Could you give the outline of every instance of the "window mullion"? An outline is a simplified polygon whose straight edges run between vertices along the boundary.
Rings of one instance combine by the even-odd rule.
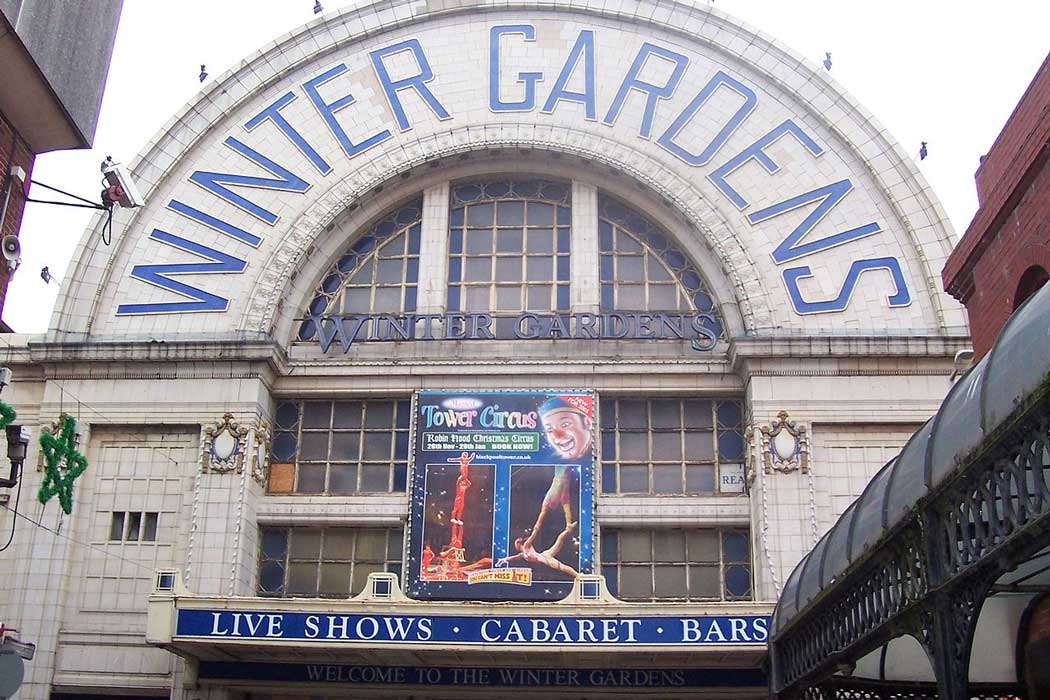
[[[449,183],[445,182],[426,189],[423,194],[422,218],[417,293],[417,312],[421,314],[444,314],[446,307],[448,270],[449,228]]]
[[[600,304],[598,217],[598,194],[596,186],[573,180],[572,185],[572,223],[570,241],[570,298],[572,311],[576,313],[598,313]]]

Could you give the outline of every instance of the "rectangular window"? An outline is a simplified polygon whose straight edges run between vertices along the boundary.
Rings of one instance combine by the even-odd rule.
[[[123,541],[124,533],[125,512],[113,512],[111,516],[111,524],[109,538],[112,541]]]
[[[741,469],[744,458],[742,403],[739,399],[713,400],[683,399],[614,399],[601,401],[601,440],[602,492],[608,494],[712,494],[732,490],[720,488],[720,475]]]
[[[284,597],[313,597],[346,598],[357,594],[364,589],[369,573],[379,572],[401,574],[403,534],[401,529],[262,527],[260,531],[260,545],[258,593],[263,596]]]
[[[728,601],[752,599],[750,547],[748,530],[731,529],[603,529],[601,544],[602,570],[611,593],[624,601],[649,601],[670,600],[693,601]]]
[[[136,542],[140,541],[147,542],[155,542],[157,538],[157,532],[159,517],[158,512],[112,512],[110,520],[109,541],[117,541]]]
[[[271,465],[268,489],[270,493],[289,493],[343,495],[361,493],[405,492],[409,446],[410,402],[406,400],[339,400],[335,401],[282,401],[277,405],[275,433],[271,448]]]
[[[129,512],[127,515],[127,527],[125,533],[125,541],[138,541],[140,538],[141,512]]]
[[[145,513],[143,518],[142,541],[156,541],[158,522],[158,513]]]

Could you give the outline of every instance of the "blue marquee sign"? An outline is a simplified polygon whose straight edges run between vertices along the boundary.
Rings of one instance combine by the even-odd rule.
[[[279,611],[242,611],[183,609],[178,611],[175,636],[210,640],[237,639],[300,641],[309,643],[362,642],[373,644],[480,645],[551,646],[700,646],[764,646],[768,636],[768,617],[756,615],[655,616],[522,616],[347,614]]]

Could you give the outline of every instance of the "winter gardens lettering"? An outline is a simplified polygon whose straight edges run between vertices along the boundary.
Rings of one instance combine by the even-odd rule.
[[[494,327],[495,317],[486,313],[410,314],[399,316],[385,314],[312,317],[318,329],[317,337],[322,351],[327,353],[337,338],[344,354],[357,342],[381,342],[412,340],[486,340],[503,339],[532,340],[689,339],[693,349],[699,351],[712,350],[718,339],[718,322],[712,314],[650,313],[613,313],[545,314],[522,313],[510,319],[510,332]]]
[[[624,70],[613,100],[599,110],[597,102],[596,31],[581,29],[555,77],[528,63],[542,54],[528,46],[538,40],[534,24],[499,24],[489,27],[488,108],[492,113],[540,111],[537,120],[557,112],[563,103],[579,103],[585,119],[612,128],[623,116],[627,102],[643,106],[637,138],[655,145],[691,167],[702,168],[719,162],[705,177],[753,225],[808,207],[809,213],[769,253],[778,266],[883,231],[876,221],[857,221],[845,230],[808,241],[807,236],[855,187],[849,178],[835,180],[745,214],[758,193],[740,192],[726,178],[750,161],[773,176],[781,167],[765,149],[784,137],[798,142],[813,159],[822,156],[826,149],[792,118],[783,121],[748,146],[726,158],[720,152],[733,133],[758,107],[759,97],[751,85],[719,69],[677,114],[666,114],[660,103],[674,96],[691,62],[688,56],[652,42],[643,42],[630,66]],[[455,120],[454,105],[430,86],[436,75],[420,39],[408,38],[369,52],[369,63],[388,104],[393,123],[354,143],[337,117],[352,121],[356,99],[352,92],[335,97],[321,95],[321,87],[351,70],[340,62],[285,93],[242,124],[248,133],[267,123],[310,162],[318,177],[330,176],[334,168],[302,134],[314,131],[286,116],[281,110],[303,95],[349,160],[414,128],[401,98],[412,93],[437,120]],[[180,301],[119,304],[117,315],[227,311],[229,299],[175,278],[182,275],[243,273],[248,260],[156,228],[149,238],[206,261],[134,265],[130,276],[183,297]],[[187,180],[252,216],[263,226],[274,227],[280,217],[267,206],[242,194],[242,187],[303,195],[313,186],[305,173],[295,173],[233,135],[225,138],[224,145],[273,177],[195,170]],[[831,286],[840,290],[835,298],[820,301],[804,300],[797,281],[815,274],[807,264],[782,269],[782,277],[795,313],[803,314],[844,311],[864,271],[888,270],[895,289],[886,296],[890,307],[909,305],[911,298],[899,260],[893,256],[864,259],[856,258]],[[174,198],[166,205],[171,211],[253,249],[261,246],[265,230],[249,230]],[[701,112],[730,114],[727,120],[710,128],[710,137],[686,139],[681,135]],[[501,65],[500,47],[514,41],[520,67]],[[407,58],[419,69],[415,74],[394,79],[391,67]],[[453,69],[476,74],[476,65],[458,65]],[[568,87],[582,75],[582,90]],[[540,94],[541,85],[552,85],[546,96]],[[518,99],[505,99],[507,92],[517,91]]]

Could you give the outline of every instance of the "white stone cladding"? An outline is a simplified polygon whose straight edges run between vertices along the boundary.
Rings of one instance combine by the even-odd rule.
[[[939,271],[954,239],[945,215],[919,173],[879,124],[829,77],[771,39],[710,7],[661,0],[544,2],[396,0],[326,15],[272,43],[218,79],[147,145],[132,171],[148,201],[115,235],[112,247],[96,246],[99,219],[80,244],[46,336],[8,336],[5,363],[16,377],[1,396],[34,431],[22,484],[19,527],[0,564],[13,575],[0,593],[0,618],[39,646],[18,700],[45,700],[53,690],[236,700],[234,692],[196,684],[194,666],[145,643],[145,598],[154,568],[175,568],[191,592],[230,598],[256,594],[260,525],[400,526],[409,508],[404,494],[337,496],[268,495],[248,470],[223,474],[201,469],[202,430],[227,414],[254,431],[270,424],[280,398],[408,398],[415,389],[587,388],[604,398],[743,398],[748,425],[770,423],[782,409],[811,431],[809,473],[756,473],[748,494],[670,497],[601,495],[596,508],[599,527],[749,527],[756,604],[771,605],[790,571],[879,468],[936,409],[948,388],[954,352],[969,345],[962,311],[940,291]],[[727,330],[713,352],[697,353],[685,341],[453,341],[364,344],[345,354],[294,341],[302,315],[326,272],[368,224],[413,196],[423,200],[418,311],[442,314],[446,305],[450,182],[507,175],[557,178],[572,187],[571,309],[589,313],[599,309],[598,193],[622,199],[665,229],[705,278]],[[754,89],[759,103],[706,165],[692,167],[656,142],[673,119],[720,69]],[[150,237],[155,228],[244,262],[244,272],[179,274],[170,278],[228,300],[224,313],[117,313],[120,305],[173,303],[190,297],[130,275],[137,266],[204,262],[203,258]],[[90,467],[78,484],[72,516],[36,502],[39,431],[63,411],[78,418]],[[778,264],[771,253],[816,204],[751,225],[746,215],[847,177],[854,187],[803,240],[808,242],[876,220],[882,231]],[[644,96],[630,93],[612,126],[602,121],[644,41],[687,56],[689,63],[674,94],[656,104],[652,136],[641,138]],[[413,89],[400,91],[411,129],[399,130],[368,52],[417,38],[435,75],[428,85],[451,117],[441,120]],[[231,136],[310,183],[305,193],[232,185],[229,189],[280,216],[272,226],[188,179],[197,171],[272,177],[225,144]],[[888,306],[893,287],[886,270],[864,272],[843,311],[797,314],[785,286],[784,269],[806,264],[813,274],[798,281],[803,299],[832,299],[856,260],[889,257],[898,260],[912,297],[908,305]],[[561,101],[548,113],[541,108],[578,35],[593,29],[596,49],[596,119],[579,102]],[[818,159],[792,138],[778,139],[764,150],[781,167],[773,174],[751,159],[725,177],[750,203],[741,211],[715,186],[712,171],[788,118],[825,149]],[[500,45],[502,100],[521,97],[518,71],[543,70],[534,110],[493,112],[487,88],[491,26],[529,23],[537,38],[505,37]],[[342,62],[348,70],[319,88],[329,101],[353,93],[338,121],[355,143],[385,128],[392,137],[350,159],[301,86]],[[107,517],[119,510],[161,513],[158,545],[109,542]],[[295,97],[281,112],[332,170],[324,174],[270,122],[246,130],[249,119],[290,91]],[[734,102],[711,98],[675,139],[702,146],[735,111]],[[173,199],[260,239],[257,247],[171,209]],[[388,59],[395,78],[418,67],[402,53]],[[11,511],[0,511],[0,532],[12,525]],[[567,88],[582,91],[581,75],[573,74]]]

